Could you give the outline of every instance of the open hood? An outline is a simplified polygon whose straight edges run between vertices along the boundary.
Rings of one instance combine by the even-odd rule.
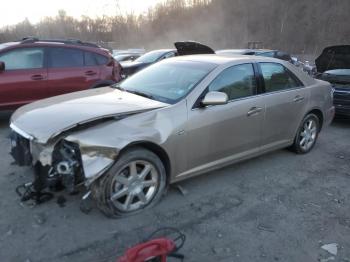
[[[20,134],[24,134],[36,140],[41,143],[45,143],[50,139],[65,131],[80,125],[104,119],[117,118],[132,114],[144,112],[150,110],[167,106],[167,104],[153,100],[130,93],[109,87],[101,88],[67,94],[38,101],[22,107],[15,112],[11,118],[11,127]]]
[[[215,51],[209,47],[200,43],[192,41],[185,41],[181,42],[178,42],[174,43],[175,46],[179,55],[185,55],[204,54],[215,54]]]
[[[343,45],[339,46],[331,46],[324,49],[322,53],[315,61],[316,66],[318,72],[322,73],[329,70],[338,69],[350,69],[350,45]]]

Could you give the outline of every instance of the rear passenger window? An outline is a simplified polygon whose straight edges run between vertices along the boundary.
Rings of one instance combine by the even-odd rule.
[[[91,52],[84,52],[85,66],[90,66],[103,65],[107,64],[108,60],[108,58],[104,56]]]
[[[108,58],[104,56],[98,54],[94,54],[98,65],[103,65],[107,64],[108,60]]]
[[[84,62],[83,51],[77,49],[67,48],[50,48],[49,57],[49,66],[54,68],[71,67],[80,67],[84,66]]]
[[[250,96],[255,94],[256,86],[256,81],[254,73],[253,64],[242,64],[225,69],[209,86],[209,91],[217,91],[226,93],[228,95],[228,99],[231,100]]]
[[[283,65],[276,63],[260,63],[260,65],[265,84],[265,91],[268,92],[273,92],[288,89],[296,88],[302,85],[292,73],[287,70]]]
[[[93,66],[97,65],[97,61],[96,61],[94,53],[90,52],[84,52],[85,65],[88,66]]]

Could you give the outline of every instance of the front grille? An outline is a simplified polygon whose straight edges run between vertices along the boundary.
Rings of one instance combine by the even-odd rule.
[[[334,103],[335,105],[339,105],[350,106],[350,89],[349,91],[339,90],[335,90],[334,95]]]

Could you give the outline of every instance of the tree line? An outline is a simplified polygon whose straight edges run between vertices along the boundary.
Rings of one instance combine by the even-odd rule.
[[[110,43],[112,48],[142,48],[151,49],[172,47],[173,42],[181,40],[194,40],[207,44],[216,49],[227,48],[245,48],[250,41],[261,42],[261,47],[285,50],[297,54],[303,53],[316,54],[328,45],[349,43],[350,35],[350,18],[349,14],[350,6],[349,0],[255,0],[169,0],[164,3],[157,5],[141,15],[116,13],[113,17],[102,15],[96,18],[84,16],[77,18],[71,16],[61,9],[55,17],[46,17],[34,25],[27,19],[15,25],[7,26],[0,29],[0,42],[14,41],[27,36],[36,36],[42,38],[74,38],[97,43]]]

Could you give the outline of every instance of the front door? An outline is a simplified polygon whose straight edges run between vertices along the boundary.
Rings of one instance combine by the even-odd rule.
[[[229,101],[227,104],[189,109],[188,126],[187,125],[189,161],[188,173],[199,172],[223,165],[243,158],[249,155],[258,153],[261,141],[261,130],[265,107],[263,99],[256,95],[257,91],[257,83],[252,64],[248,63],[230,67],[221,72],[208,87],[207,91],[215,91],[224,92],[228,95]]]
[[[47,89],[47,69],[44,63],[44,48],[37,47],[39,48],[16,48],[0,54],[0,61],[5,62],[5,71],[0,72],[0,109],[13,109],[23,105],[48,96]]]

